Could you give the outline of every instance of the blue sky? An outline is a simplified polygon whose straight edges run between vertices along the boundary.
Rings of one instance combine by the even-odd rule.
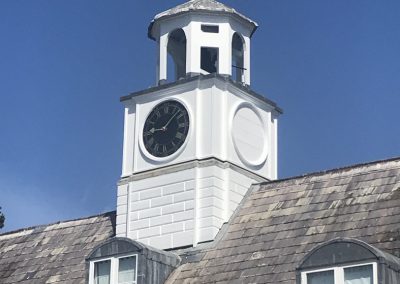
[[[152,86],[155,80],[155,43],[147,38],[147,26],[155,14],[183,1],[129,0],[57,0],[2,0],[0,6],[0,205],[7,218],[4,231],[97,214],[115,209],[116,183],[121,172],[123,110],[119,97]],[[279,125],[279,176],[285,177],[381,159],[400,156],[400,132],[399,119],[400,91],[400,0],[337,0],[333,1],[313,0],[227,0],[222,1],[258,22],[260,26],[252,40],[252,89],[274,101],[285,110]]]

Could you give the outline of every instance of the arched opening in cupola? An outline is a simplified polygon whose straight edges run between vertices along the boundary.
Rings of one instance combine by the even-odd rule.
[[[242,37],[242,36],[237,33],[234,33],[232,40],[232,76],[233,80],[237,81],[242,83],[245,82],[244,73],[245,73],[244,62],[244,41]]]
[[[168,53],[167,74],[167,81],[175,81],[186,76],[186,54],[187,42],[185,32],[181,29],[176,29],[169,34],[167,48]]]

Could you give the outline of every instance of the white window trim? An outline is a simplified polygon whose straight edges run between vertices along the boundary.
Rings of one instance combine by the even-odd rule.
[[[329,267],[313,270],[306,270],[301,272],[301,284],[308,284],[307,281],[307,274],[333,270],[334,272],[334,283],[337,284],[344,284],[344,269],[346,268],[362,266],[372,265],[373,271],[373,284],[378,284],[377,262],[362,262],[360,263],[355,263],[350,265],[336,266]]]
[[[89,274],[89,284],[95,284],[94,279],[94,273],[95,263],[110,260],[111,264],[110,265],[110,284],[117,284],[118,282],[118,275],[119,259],[131,257],[136,257],[135,278],[133,284],[137,284],[138,266],[138,255],[136,254],[128,254],[126,255],[119,255],[114,257],[102,258],[97,259],[90,261]]]

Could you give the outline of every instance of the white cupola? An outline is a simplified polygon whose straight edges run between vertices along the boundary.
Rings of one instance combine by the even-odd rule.
[[[122,173],[118,188],[116,236],[129,238],[160,249],[167,249],[196,246],[201,243],[212,241],[236,209],[252,184],[277,179],[277,136],[278,120],[281,110],[275,103],[256,93],[250,87],[250,39],[258,24],[215,0],[193,0],[157,15],[150,25],[148,31],[149,37],[158,43],[157,86],[136,92],[121,98],[125,109],[123,158]]]
[[[250,39],[257,27],[257,23],[237,12],[232,8],[213,0],[192,0],[155,16],[149,27],[148,36],[158,43],[157,84],[162,84],[166,81],[175,81],[190,76],[214,73],[231,76],[233,80],[250,86]]]

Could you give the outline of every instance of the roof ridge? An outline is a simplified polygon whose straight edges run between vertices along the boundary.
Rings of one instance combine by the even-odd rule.
[[[331,169],[318,171],[304,174],[285,178],[259,183],[262,185],[266,185],[294,180],[302,178],[309,177],[322,176],[327,174],[343,172],[347,170],[359,168],[367,166],[371,166],[376,165],[382,163],[387,163],[395,161],[400,161],[400,155],[399,157],[395,157],[368,162],[364,162],[350,165]]]
[[[205,9],[205,10],[210,9],[212,8],[207,6],[203,7],[197,7],[196,5],[200,4],[199,3],[204,5],[204,4],[208,5],[211,4],[216,5],[220,8],[223,8],[232,13],[236,12],[237,11],[233,8],[225,4],[215,0],[190,0],[185,2],[164,11],[158,14],[157,14],[155,18],[158,18],[172,12],[177,13],[181,10],[183,9],[192,10],[200,9],[201,10]],[[214,9],[217,7],[211,7]]]
[[[57,221],[52,223],[37,225],[19,229],[14,230],[2,233],[0,233],[0,237],[18,233],[30,230],[38,229],[39,228],[48,227],[54,225],[71,222],[78,221],[86,219],[89,219],[97,217],[111,215],[116,213],[115,209],[114,211],[111,211],[98,214],[89,216],[83,217],[67,220]]]

